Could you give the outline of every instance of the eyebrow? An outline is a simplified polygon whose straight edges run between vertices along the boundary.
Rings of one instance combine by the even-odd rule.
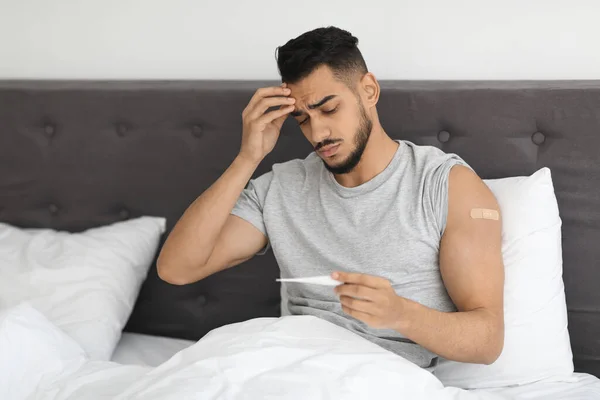
[[[323,105],[330,100],[338,96],[336,95],[328,95],[316,103],[308,105],[309,110],[310,109],[314,109],[319,107]],[[298,110],[300,111],[294,111],[289,114],[293,116],[294,117],[296,117],[304,114],[304,111]]]

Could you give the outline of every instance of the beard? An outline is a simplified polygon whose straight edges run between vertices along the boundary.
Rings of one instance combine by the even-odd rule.
[[[327,170],[334,174],[338,175],[350,173],[358,164],[362,157],[372,131],[372,121],[367,114],[361,102],[360,104],[360,122],[354,137],[355,148],[347,158],[340,163],[333,166],[329,165],[323,160],[322,160]]]

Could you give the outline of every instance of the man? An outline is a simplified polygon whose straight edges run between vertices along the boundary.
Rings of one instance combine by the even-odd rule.
[[[501,221],[497,201],[482,180],[456,155],[447,154],[434,147],[392,140],[380,124],[376,107],[381,89],[373,74],[368,71],[357,45],[358,40],[346,31],[333,27],[309,31],[280,47],[277,61],[283,85],[258,89],[243,112],[243,131],[239,155],[221,177],[189,206],[169,236],[158,259],[159,277],[172,284],[187,284],[243,262],[271,247],[284,277],[299,277],[329,274],[343,284],[333,287],[289,283],[285,288],[289,313],[314,315],[344,327],[428,370],[434,370],[439,356],[456,361],[488,364],[495,361],[503,349],[503,265],[501,253]],[[305,158],[274,165],[270,172],[251,180],[254,170],[276,144],[284,120],[291,115],[316,151]]]

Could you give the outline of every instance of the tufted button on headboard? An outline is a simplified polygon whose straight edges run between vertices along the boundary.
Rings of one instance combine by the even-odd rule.
[[[192,135],[197,138],[201,138],[203,133],[203,130],[201,126],[196,124],[197,125],[193,125],[192,130]]]
[[[54,216],[58,214],[59,212],[59,207],[55,204],[51,204],[48,206],[48,210],[50,214]]]
[[[447,131],[443,130],[438,133],[437,137],[440,143],[447,143],[450,139],[450,133]]]
[[[539,132],[535,132],[532,136],[532,140],[534,144],[538,145],[538,146],[543,144],[545,141],[545,135],[541,132],[537,131]]]
[[[130,213],[128,209],[122,208],[119,212],[119,218],[123,220],[129,219],[131,214]]]
[[[54,136],[56,129],[54,125],[50,124],[46,124],[44,127],[44,131],[47,136],[50,137]]]

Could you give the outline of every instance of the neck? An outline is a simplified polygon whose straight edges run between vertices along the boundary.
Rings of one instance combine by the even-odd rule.
[[[347,187],[355,187],[365,183],[372,179],[383,171],[389,164],[393,158],[398,148],[399,144],[388,136],[379,123],[374,126],[360,161],[352,171],[346,174],[335,175],[336,181],[341,185]]]

